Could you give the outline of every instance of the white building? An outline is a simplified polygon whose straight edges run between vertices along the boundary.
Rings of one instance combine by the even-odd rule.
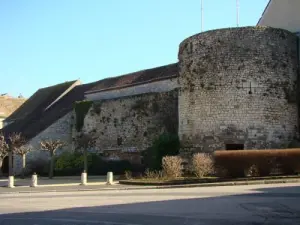
[[[266,7],[262,15],[257,24],[259,26],[268,26],[276,28],[281,28],[287,30],[296,34],[300,37],[300,0],[269,0],[269,2]],[[298,55],[300,61],[300,45],[298,40]]]
[[[300,1],[298,0],[270,0],[263,13],[257,25],[260,26],[268,26],[276,28],[280,28],[296,33],[300,34]]]

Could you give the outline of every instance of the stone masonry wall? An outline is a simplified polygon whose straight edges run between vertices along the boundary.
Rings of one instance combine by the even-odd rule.
[[[94,103],[84,120],[83,132],[92,134],[97,137],[96,146],[95,151],[107,153],[117,156],[118,153],[139,152],[144,150],[151,145],[152,141],[162,133],[166,131],[174,133],[177,133],[178,127],[178,93],[176,89],[170,92],[154,93],[150,93],[115,99],[98,101]]]
[[[33,150],[33,151],[27,154],[26,159],[26,163],[30,165],[30,161],[41,159],[41,160],[45,159],[49,159],[50,155],[49,153],[40,150],[40,142],[45,139],[59,139],[65,142],[66,146],[61,149],[58,149],[56,154],[59,154],[64,151],[69,151],[71,150],[72,140],[72,134],[71,130],[73,121],[72,118],[73,112],[70,112],[61,118],[51,125],[46,129],[33,138],[32,138],[28,144],[28,145],[32,146]],[[22,161],[21,157],[17,156],[15,156],[14,165],[14,170],[15,174],[19,174],[21,173],[22,165]]]
[[[285,148],[297,134],[298,126],[297,85],[298,68],[297,51],[297,36],[285,30],[262,27],[244,27],[238,28],[215,30],[198,34],[187,39],[180,44],[179,56],[179,82],[181,88],[179,98],[179,135],[183,145],[181,153],[185,155],[200,151],[208,152],[225,149],[227,144],[244,144],[244,149]]]

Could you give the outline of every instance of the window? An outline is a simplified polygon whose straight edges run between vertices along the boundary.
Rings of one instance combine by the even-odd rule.
[[[123,137],[118,137],[117,140],[117,145],[120,146],[121,146],[123,141],[122,138]]]
[[[226,144],[226,150],[244,150],[244,144]]]

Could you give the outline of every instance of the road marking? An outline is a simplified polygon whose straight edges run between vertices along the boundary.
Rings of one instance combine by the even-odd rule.
[[[109,221],[91,220],[86,220],[74,219],[56,218],[58,219],[42,217],[31,218],[27,217],[21,218],[22,217],[14,218],[6,217],[2,219],[2,221],[9,220],[40,220],[64,222],[84,223],[100,224],[113,225],[143,225],[141,224],[126,223],[116,222]]]

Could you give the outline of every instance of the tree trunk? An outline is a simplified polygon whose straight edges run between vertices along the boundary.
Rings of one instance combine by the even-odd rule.
[[[54,166],[54,152],[49,153],[51,154],[50,164],[49,179],[52,179],[53,178]]]
[[[87,174],[88,166],[87,163],[88,165],[87,158],[87,151],[88,150],[84,149],[84,169]]]
[[[3,175],[2,168],[3,163],[3,159],[0,159],[0,177],[4,176]]]
[[[25,176],[26,162],[26,154],[23,154],[22,157],[22,177],[24,180]]]
[[[11,176],[13,176],[13,155],[12,151],[9,151],[8,155],[9,159],[9,171],[8,175]]]

